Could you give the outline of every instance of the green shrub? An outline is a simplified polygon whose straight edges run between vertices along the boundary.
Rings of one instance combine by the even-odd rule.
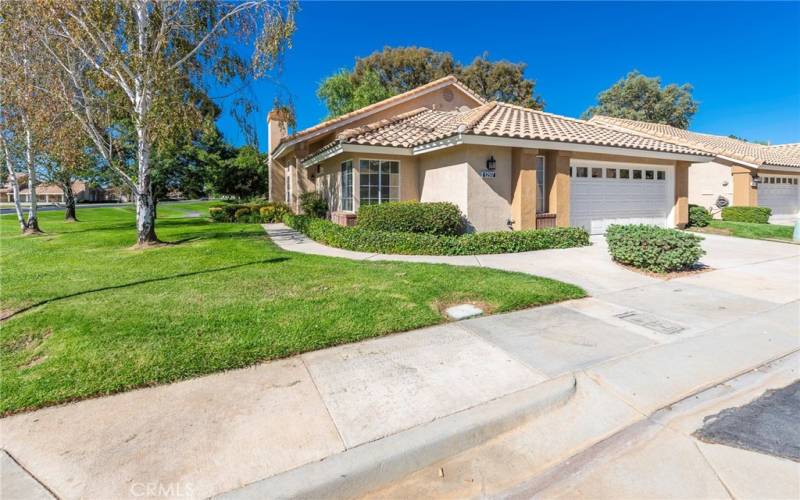
[[[689,205],[688,216],[688,226],[693,227],[705,227],[709,225],[712,219],[711,215],[708,210],[703,207],[696,205]]]
[[[215,222],[263,223],[277,222],[281,221],[284,215],[290,211],[289,207],[283,203],[277,202],[264,202],[255,204],[222,204],[210,207],[209,212],[211,219]]]
[[[283,203],[269,203],[264,206],[260,207],[259,212],[262,223],[270,223],[281,222],[286,214],[290,213],[289,207]]]
[[[220,206],[214,206],[209,208],[210,217],[211,217],[213,221],[218,222],[227,222],[227,215],[224,209]]]
[[[685,270],[694,266],[705,253],[700,244],[701,238],[693,234],[672,229],[668,229],[647,225],[610,225],[606,232],[606,238],[611,256],[615,261],[649,271],[663,273]]]
[[[250,222],[251,209],[248,207],[242,207],[235,210],[234,219],[237,222]]]
[[[424,233],[438,235],[458,235],[464,232],[463,214],[455,204],[447,202],[422,203],[413,201],[393,202],[381,204],[363,205],[359,208],[357,216],[357,225],[363,229],[392,232]]]
[[[305,192],[300,195],[300,207],[303,213],[309,216],[319,218],[324,218],[327,216],[328,208],[327,200],[320,194],[316,192]]]
[[[518,252],[557,248],[565,248],[589,245],[589,234],[581,228],[551,228],[535,230],[476,233],[461,235],[435,235],[423,233],[376,231],[357,227],[344,227],[322,219],[287,214],[283,221],[292,228],[305,234],[315,241],[334,247],[357,251],[391,254],[432,255],[465,255]]]
[[[764,207],[755,207],[734,206],[730,207],[726,207],[722,209],[722,218],[724,221],[739,222],[758,223],[767,224],[772,213],[770,208]]]

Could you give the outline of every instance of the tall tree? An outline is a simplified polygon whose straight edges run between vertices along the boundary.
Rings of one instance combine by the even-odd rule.
[[[345,70],[341,70],[324,81],[317,90],[318,97],[324,101],[329,113],[329,118],[331,118],[345,114],[395,95],[380,82],[378,75],[373,71],[366,71],[360,79]]]
[[[177,83],[187,79],[200,86],[211,76],[225,85],[235,79],[263,76],[278,66],[295,30],[294,15],[298,6],[294,0],[253,0],[236,3],[211,0],[190,1],[154,0],[39,0],[27,8],[25,21],[31,25],[43,56],[61,71],[59,77],[50,88],[62,98],[106,162],[132,191],[136,205],[137,242],[140,246],[158,242],[155,230],[155,202],[152,182],[153,172],[152,155],[154,142],[178,130],[189,131],[188,124],[197,119],[196,109]],[[136,133],[136,161],[132,168],[115,156],[117,132],[113,124],[122,117],[131,121]],[[236,42],[249,42],[255,39],[252,59],[246,62],[236,51]]]
[[[544,105],[542,98],[535,93],[535,80],[525,79],[526,64],[503,61],[490,61],[486,54],[474,59],[470,65],[464,66],[457,62],[449,52],[438,52],[428,48],[412,47],[387,47],[366,57],[356,59],[355,67],[351,70],[343,69],[327,78],[320,84],[317,94],[326,105],[330,117],[335,117],[400,93],[407,91],[448,75],[455,75],[469,87],[488,100],[496,100],[541,110]]]
[[[23,233],[40,233],[38,222],[38,207],[36,191],[38,182],[35,161],[42,141],[51,128],[53,108],[48,103],[48,95],[40,89],[49,80],[51,68],[42,61],[31,35],[30,26],[20,21],[26,16],[26,5],[21,2],[1,2],[0,7],[0,131],[4,160],[14,189],[18,219]],[[17,171],[25,171],[29,192],[29,207],[27,219],[23,217],[18,194]]]
[[[380,82],[392,95],[408,91],[432,81],[457,72],[461,68],[450,52],[439,52],[425,47],[391,47],[387,46],[381,51],[377,51],[363,58],[357,58],[355,66],[352,72],[356,82],[360,82],[370,73],[376,73]]]
[[[464,84],[487,99],[517,104],[528,108],[540,110],[544,108],[544,102],[541,97],[534,93],[535,81],[524,78],[524,72],[527,65],[523,63],[512,63],[504,60],[493,62],[488,60],[488,55],[484,54],[475,58],[471,64],[461,70],[457,75]]]
[[[598,95],[598,103],[585,111],[582,117],[588,119],[595,115],[601,115],[670,125],[682,129],[687,129],[698,108],[698,102],[693,99],[692,94],[693,87],[687,83],[682,85],[670,84],[662,87],[660,77],[648,77],[634,70],[621,79],[609,88]]]

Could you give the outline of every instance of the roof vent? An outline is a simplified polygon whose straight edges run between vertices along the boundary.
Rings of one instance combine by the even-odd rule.
[[[443,97],[446,102],[450,102],[453,100],[454,96],[452,89],[446,87],[443,91]]]

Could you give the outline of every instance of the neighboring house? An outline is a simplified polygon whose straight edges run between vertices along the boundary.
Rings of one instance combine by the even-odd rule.
[[[632,132],[702,150],[714,155],[714,161],[691,165],[689,173],[689,202],[709,208],[717,207],[720,196],[729,204],[740,206],[763,206],[771,208],[775,219],[795,218],[800,210],[800,144],[791,144],[770,146],[748,142],[728,137],[693,132],[665,125],[596,115],[589,121],[623,131]]]
[[[112,190],[108,189],[87,186],[85,182],[81,181],[77,181],[72,184],[72,189],[77,203],[85,202],[118,201]],[[60,186],[53,183],[41,183],[36,186],[37,201],[40,203],[64,203],[64,193]],[[27,177],[22,177],[17,179],[20,185],[20,201],[25,203],[30,202],[31,194],[27,186]],[[5,202],[14,202],[13,193],[9,183],[0,189],[0,201]]]
[[[334,221],[350,221],[361,204],[401,200],[448,201],[457,204],[465,215],[472,230],[526,229],[551,225],[584,227],[592,233],[602,233],[610,223],[646,223],[669,227],[683,227],[688,220],[689,165],[714,159],[711,152],[606,126],[498,102],[486,102],[451,76],[290,135],[280,113],[273,111],[268,118],[270,146],[270,199],[285,201],[297,211],[300,192],[319,190],[328,200]]]

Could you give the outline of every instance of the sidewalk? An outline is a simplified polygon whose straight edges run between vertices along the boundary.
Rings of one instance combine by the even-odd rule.
[[[272,497],[278,492],[312,492],[321,497],[334,484],[339,492],[363,493],[477,445],[536,415],[558,414],[558,408],[588,401],[569,430],[552,439],[572,439],[563,449],[578,450],[612,427],[628,425],[689,395],[800,349],[797,327],[800,317],[797,246],[773,243],[741,244],[739,239],[708,240],[709,261],[717,263],[715,271],[666,282],[630,272],[607,261],[601,243],[585,248],[511,255],[447,258],[502,268],[547,268],[551,274],[574,273],[568,266],[587,270],[582,280],[601,291],[590,298],[397,334],[195,379],[37,411],[0,420],[0,444],[26,470],[59,497],[128,497],[149,494],[203,498],[229,492],[232,497]],[[311,251],[342,252],[300,239],[284,228],[270,227],[277,244]],[[731,284],[749,277],[740,294]],[[760,298],[744,295],[755,282]]]

